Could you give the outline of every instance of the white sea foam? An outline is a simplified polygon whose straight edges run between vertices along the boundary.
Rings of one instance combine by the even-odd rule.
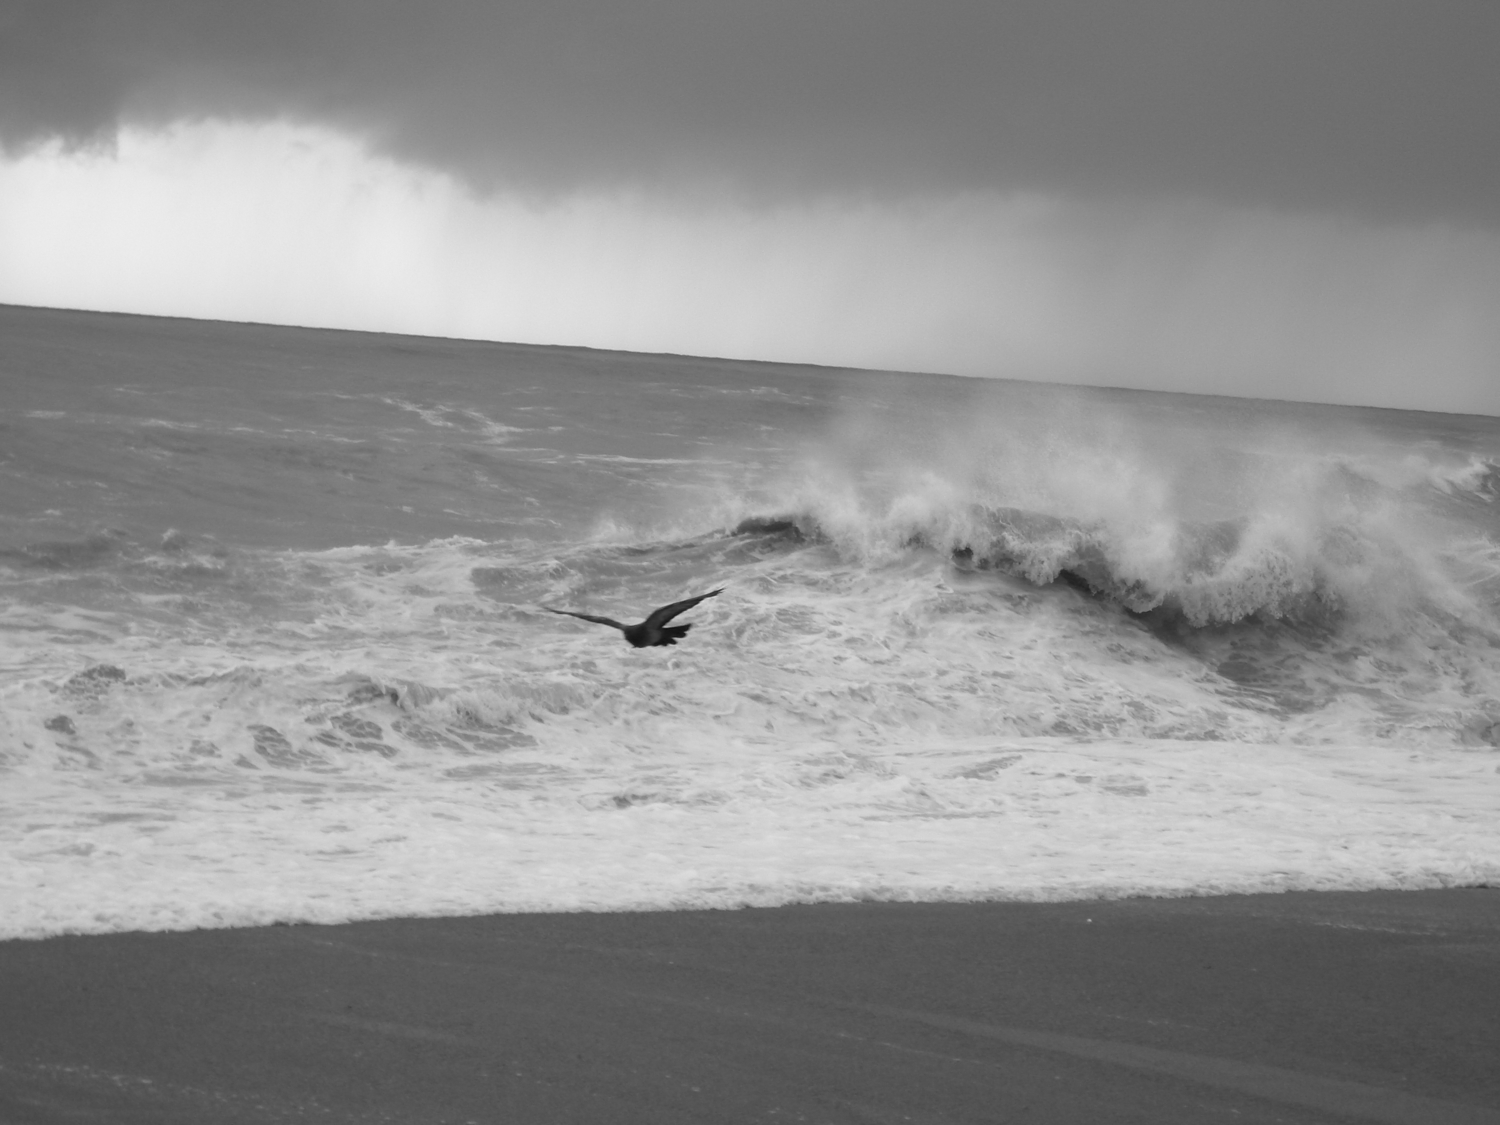
[[[474,540],[263,559],[270,584],[293,572],[316,580],[312,606],[193,635],[168,616],[154,633],[139,616],[10,610],[28,675],[4,689],[5,935],[499,910],[658,908],[861,898],[1040,898],[1314,887],[1430,886],[1500,877],[1489,814],[1500,800],[1494,753],[1454,696],[1409,717],[1398,737],[1378,733],[1400,718],[1356,692],[1298,716],[1221,678],[1104,605],[1069,589],[955,572],[925,555],[886,571],[851,568],[728,538],[607,558],[503,557]],[[513,596],[565,593],[622,615],[647,607],[615,604],[624,591],[667,581],[686,555],[730,578],[730,591],[696,610],[691,646],[635,652],[601,628],[533,612]],[[56,637],[88,630],[60,652]]]
[[[650,755],[631,745],[579,745],[564,764],[514,755],[433,776],[388,778],[368,769],[357,782],[315,783],[287,773],[252,784],[173,785],[147,778],[121,793],[28,776],[8,796],[28,810],[9,832],[0,883],[6,936],[525,910],[714,907],[860,899],[1038,899],[1301,889],[1418,888],[1500,879],[1491,821],[1500,785],[1491,761],[1421,756],[1393,748],[1297,748],[1248,744],[982,739],[911,746],[877,755],[839,746],[730,738]]]

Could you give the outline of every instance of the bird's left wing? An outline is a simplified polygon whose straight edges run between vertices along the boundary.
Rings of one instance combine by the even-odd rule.
[[[541,608],[556,614],[570,616],[592,622],[613,627],[623,631],[627,627],[610,618],[571,611],[557,609],[550,607],[542,606]]]

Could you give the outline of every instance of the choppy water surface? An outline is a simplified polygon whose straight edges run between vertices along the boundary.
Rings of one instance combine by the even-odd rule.
[[[0,935],[497,910],[729,905],[829,898],[1063,897],[1304,887],[1423,886],[1500,878],[1500,420],[0,308]],[[543,612],[543,604],[634,620],[655,605],[723,585],[727,590],[681,619],[695,627],[680,647],[633,650],[611,629]]]

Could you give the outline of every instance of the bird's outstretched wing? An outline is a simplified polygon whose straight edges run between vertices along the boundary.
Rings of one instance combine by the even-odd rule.
[[[649,615],[644,624],[649,628],[658,628],[664,625],[676,616],[706,599],[718,595],[724,588],[722,587],[701,595],[673,603],[655,610]]]
[[[565,615],[608,626],[624,631],[628,627],[610,618],[571,611],[562,610],[544,606],[539,608],[561,615]]]

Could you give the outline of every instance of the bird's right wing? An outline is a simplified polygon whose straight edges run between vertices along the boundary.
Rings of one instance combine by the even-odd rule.
[[[541,608],[556,614],[570,616],[591,622],[609,626],[623,631],[628,627],[610,618],[571,611],[556,609],[550,607],[542,606]]]
[[[725,589],[722,587],[707,593],[687,599],[656,609],[650,614],[645,623],[647,626],[659,627],[665,624],[679,614],[691,608],[707,598],[714,597]]]

